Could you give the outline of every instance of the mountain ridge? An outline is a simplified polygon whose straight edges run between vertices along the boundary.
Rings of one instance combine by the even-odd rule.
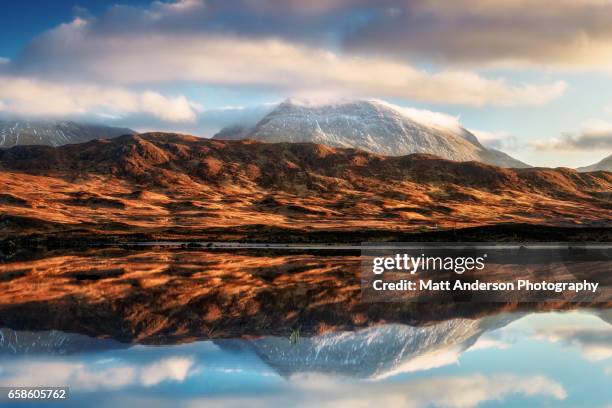
[[[153,234],[160,239],[187,235],[191,239],[206,236],[211,229],[241,237],[253,228],[304,233],[315,231],[415,231],[473,227],[508,223],[570,227],[604,227],[610,225],[612,172],[580,173],[574,170],[538,168],[516,169],[501,168],[477,162],[454,162],[430,155],[382,156],[355,149],[345,149],[310,143],[267,143],[256,141],[226,141],[163,133],[149,133],[61,146],[19,146],[0,150],[0,226],[0,239],[33,234],[42,234],[76,230],[96,236]]]
[[[324,105],[312,105],[300,103],[289,99],[280,104],[253,127],[237,126],[225,127],[212,138],[230,140],[251,139],[269,142],[310,142],[323,144],[334,147],[355,148],[378,154],[400,156],[413,153],[424,153],[433,154],[453,161],[478,161],[499,166],[524,168],[530,166],[513,158],[502,152],[485,148],[478,140],[476,136],[444,115],[398,107],[379,100],[363,100]]]
[[[343,178],[347,175],[345,170],[350,170],[354,176],[383,178],[391,180],[406,179],[419,183],[436,182],[447,182],[481,187],[490,189],[511,187],[528,189],[532,187],[577,190],[588,185],[589,174],[583,175],[569,168],[552,168],[506,169],[475,161],[459,162],[444,159],[430,154],[416,153],[403,156],[385,156],[351,148],[336,148],[321,144],[302,142],[289,142],[269,143],[258,141],[226,141],[206,139],[188,135],[153,132],[141,134],[124,135],[113,139],[95,140],[84,143],[57,147],[45,146],[17,146],[0,152],[0,164],[6,169],[43,171],[95,171],[133,177],[155,177],[150,172],[156,169],[162,172],[172,170],[208,181],[222,182],[231,179],[235,181],[268,183],[277,179],[281,181],[291,175],[304,175]],[[250,172],[249,165],[260,165],[259,171]],[[227,165],[225,169],[216,167],[243,161],[239,166]],[[202,161],[194,162],[199,157]]]
[[[583,167],[577,168],[577,171],[582,172],[602,171],[606,171],[611,172],[612,170],[612,154],[611,154],[600,161],[592,165]]]
[[[128,128],[116,127],[87,123],[82,123],[66,120],[59,121],[47,120],[18,120],[0,119],[0,146],[5,148],[20,145],[44,145],[57,146],[74,143],[80,143],[95,139],[106,139],[136,132]]]

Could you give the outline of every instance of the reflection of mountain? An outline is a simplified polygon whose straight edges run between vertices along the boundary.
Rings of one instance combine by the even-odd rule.
[[[592,313],[596,315],[598,316],[604,321],[611,325],[612,325],[612,309],[605,309],[601,310],[597,310]],[[612,348],[612,343],[611,346]]]
[[[65,355],[82,352],[101,351],[111,349],[126,348],[128,344],[123,344],[111,339],[99,339],[80,334],[70,333],[66,333],[54,330],[48,331],[18,331],[3,327],[0,331],[0,355],[44,354],[45,355]]]
[[[503,167],[529,167],[529,166],[501,152],[484,148],[472,133],[454,123],[446,124],[424,119],[418,111],[403,109],[377,100],[366,100],[320,106],[297,103],[287,99],[250,129],[242,126],[227,127],[215,135],[215,139],[251,139],[269,142],[313,142],[335,147],[355,148],[378,154],[400,156],[415,153],[426,153],[457,161],[469,161],[473,160]]]
[[[242,340],[242,344],[252,349],[268,364],[282,375],[287,376],[298,373],[311,372],[340,375],[359,378],[379,378],[401,373],[433,368],[455,362],[459,355],[473,345],[484,332],[497,329],[508,324],[521,316],[516,314],[504,314],[473,320],[460,318],[444,321],[430,326],[416,327],[399,324],[376,326],[354,332],[336,332],[313,337],[302,337],[295,344],[283,337],[269,337],[253,340]],[[224,341],[218,342],[223,347]]]

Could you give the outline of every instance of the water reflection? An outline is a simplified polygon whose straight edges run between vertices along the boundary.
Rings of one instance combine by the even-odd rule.
[[[442,297],[423,302],[370,303],[363,301],[360,270],[361,260],[358,253],[346,253],[342,250],[312,251],[282,250],[195,250],[171,248],[148,249],[139,251],[116,248],[97,248],[84,251],[59,251],[0,264],[0,325],[20,330],[59,330],[115,339],[120,342],[146,344],[169,344],[199,340],[226,338],[275,336],[286,337],[297,329],[307,337],[327,332],[352,331],[386,323],[408,324],[423,327],[453,319],[472,319],[507,311],[531,311],[576,308],[578,304],[565,300],[535,304],[511,302],[455,302]],[[255,346],[264,357],[267,347],[275,352],[275,344],[262,344]],[[580,303],[584,307],[603,306],[601,301]],[[388,335],[400,339],[406,334],[397,333]],[[506,271],[504,280],[513,275],[512,271]],[[601,274],[608,276],[610,270],[602,270]],[[427,329],[419,335],[427,337]],[[603,304],[611,308],[612,301]]]
[[[246,406],[443,406],[458,407],[487,406],[604,406],[612,402],[612,315],[610,310],[595,310],[596,304],[581,304],[589,310],[560,313],[533,313],[538,311],[579,307],[571,303],[481,303],[449,302],[377,304],[361,302],[358,254],[335,251],[314,254],[308,251],[209,251],[161,248],[142,251],[110,248],[82,251],[49,253],[0,264],[0,323],[7,327],[0,330],[0,386],[71,386],[71,401],[50,406],[132,406],[137,407]]]
[[[8,328],[2,328],[0,331],[0,356],[9,355],[66,355],[77,353],[100,351],[123,348],[128,348],[128,344],[118,342],[111,339],[102,339],[94,338],[84,335],[72,333],[65,333],[57,330],[45,331],[19,331]]]
[[[283,337],[206,341],[179,345],[118,347],[111,341],[55,332],[33,333],[3,331],[0,346],[0,385],[70,385],[71,391],[70,406],[186,406],[371,406],[440,406],[461,407],[484,406],[605,406],[612,402],[612,333],[610,310],[559,313],[503,314],[476,319],[456,318],[423,327],[396,324],[376,326],[354,332],[335,332],[313,337],[302,337],[294,343]]]
[[[382,379],[404,372],[411,372],[425,370],[456,362],[460,354],[475,344],[482,333],[504,326],[521,316],[517,314],[502,315],[504,314],[475,320],[459,318],[447,320],[433,325],[418,327],[399,324],[390,324],[372,327],[354,332],[333,333],[301,339],[294,344],[285,338],[271,336],[253,340],[236,340],[240,345],[251,349],[265,362],[280,374],[287,377],[304,372],[313,372],[345,376],[356,378]],[[217,343],[223,347],[228,341]]]

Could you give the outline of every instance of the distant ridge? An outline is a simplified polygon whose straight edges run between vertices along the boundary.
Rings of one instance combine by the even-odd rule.
[[[581,172],[602,171],[607,171],[612,172],[612,153],[611,155],[592,165],[584,167],[577,168],[577,170]]]
[[[112,127],[103,125],[80,123],[69,121],[47,121],[39,120],[35,121],[23,120],[12,120],[0,119],[0,147],[10,147],[20,145],[38,145],[59,146],[67,144],[80,143],[96,139],[104,139],[116,137],[122,135],[135,133],[130,128]]]

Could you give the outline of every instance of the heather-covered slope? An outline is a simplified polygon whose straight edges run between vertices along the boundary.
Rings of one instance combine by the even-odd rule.
[[[180,236],[196,239],[203,231],[218,228],[228,229],[255,225],[304,231],[321,230],[348,231],[376,229],[415,231],[508,223],[544,224],[558,226],[610,226],[612,173],[581,173],[568,169],[504,169],[475,162],[454,162],[427,155],[387,157],[352,149],[343,149],[308,143],[286,143],[270,144],[252,141],[220,141],[173,134],[152,133],[59,147],[19,146],[0,151],[0,207],[3,237],[71,229],[93,231],[97,234],[151,234],[165,239]]]

